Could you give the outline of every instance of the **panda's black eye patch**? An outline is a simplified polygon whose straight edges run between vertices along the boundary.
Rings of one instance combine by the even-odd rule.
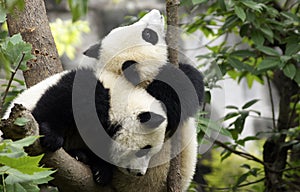
[[[146,146],[142,148],[138,151],[135,153],[136,157],[142,157],[148,154],[150,151],[152,147],[151,145],[146,145]]]
[[[158,36],[156,32],[153,30],[149,28],[145,28],[142,33],[142,38],[147,42],[151,43],[153,45],[157,44],[158,40]]]

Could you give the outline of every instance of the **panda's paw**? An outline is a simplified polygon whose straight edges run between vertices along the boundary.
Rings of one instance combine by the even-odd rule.
[[[103,167],[91,166],[91,168],[93,176],[94,181],[100,185],[104,186],[110,183],[112,179],[113,172],[112,167]]]
[[[85,164],[89,164],[90,160],[89,162],[89,157],[88,153],[84,150],[77,149],[74,149],[66,151],[69,153],[67,154],[69,154],[78,161],[80,161],[84,163]]]
[[[57,150],[63,146],[63,141],[64,141],[62,136],[60,136],[53,131],[51,129],[48,123],[41,123],[39,126],[40,131],[40,135],[42,136],[40,139],[40,143],[41,145],[46,151],[53,152]]]

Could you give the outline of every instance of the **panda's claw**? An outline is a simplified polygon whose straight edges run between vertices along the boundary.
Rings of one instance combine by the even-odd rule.
[[[108,169],[104,167],[91,166],[91,168],[93,175],[94,181],[100,185],[104,186],[108,184],[109,184],[112,179],[112,168]]]

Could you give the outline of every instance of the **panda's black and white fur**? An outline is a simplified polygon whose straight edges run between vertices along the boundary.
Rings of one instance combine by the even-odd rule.
[[[88,56],[97,58],[98,62],[96,67],[97,71],[110,71],[117,75],[124,77],[135,86],[144,88],[151,95],[163,103],[167,114],[168,122],[165,147],[154,159],[169,159],[170,153],[169,142],[169,138],[179,127],[183,134],[182,143],[183,149],[181,154],[182,158],[181,173],[182,171],[183,191],[187,188],[193,176],[196,164],[197,152],[196,128],[194,116],[200,107],[203,96],[203,82],[201,73],[196,69],[190,65],[184,64],[179,64],[179,68],[174,67],[173,65],[168,63],[167,54],[167,47],[165,42],[164,21],[159,11],[153,10],[133,25],[122,27],[115,29],[103,39],[100,46],[94,46],[85,53]],[[114,186],[125,191],[129,189],[137,192],[135,183],[140,183],[140,187],[150,188],[154,191],[164,191],[166,186],[165,183],[169,162],[156,167],[150,168],[145,176],[141,178],[133,178],[130,183],[117,174],[117,178],[113,180]],[[100,47],[100,52],[94,51]]]
[[[72,154],[91,166],[96,181],[104,183],[109,182],[112,176],[111,185],[118,191],[138,191],[142,189],[154,191],[166,191],[166,181],[171,153],[170,142],[169,138],[179,127],[182,131],[182,143],[183,149],[181,153],[182,161],[181,167],[183,191],[187,188],[194,174],[197,156],[196,128],[194,116],[202,100],[203,86],[201,74],[190,65],[180,64],[179,69],[167,63],[167,50],[164,35],[164,21],[159,11],[153,10],[133,25],[122,27],[115,29],[103,39],[100,52],[100,57],[95,72],[84,69],[58,74],[29,89],[20,95],[13,103],[20,103],[32,111],[40,126],[41,132],[45,137],[41,139],[42,144],[53,151],[68,142],[64,147]],[[88,97],[92,94],[84,94],[80,97],[82,106],[95,102],[98,116],[106,132],[120,143],[106,143],[98,148],[111,149],[108,152],[113,163],[122,168],[112,170],[113,166],[92,153],[82,140],[79,134],[75,133],[73,137],[62,138],[65,133],[61,130],[67,131],[70,135],[70,130],[76,131],[74,124],[77,118],[73,118],[72,103],[72,91],[74,80],[78,76],[87,77],[79,87],[88,88],[92,86],[96,87],[95,94],[95,101],[84,100],[84,96]],[[80,150],[73,150],[78,143],[82,145]],[[122,105],[123,98],[132,105]],[[81,114],[77,116],[83,119],[90,114]],[[134,176],[145,174],[142,178]],[[74,128],[66,130],[69,125]],[[140,162],[138,159],[145,156]],[[9,109],[5,117],[8,117]],[[139,134],[135,134],[137,129]],[[127,151],[128,147],[132,149]]]
[[[79,69],[75,71],[66,71],[55,75],[39,83],[20,94],[13,102],[3,118],[8,118],[10,110],[14,103],[22,104],[26,108],[31,111],[39,126],[41,135],[45,135],[40,140],[42,146],[49,151],[54,151],[61,147],[72,155],[90,166],[96,181],[101,184],[106,184],[111,181],[113,172],[115,166],[127,174],[138,176],[144,175],[148,167],[151,157],[161,150],[163,146],[167,122],[165,113],[162,108],[161,103],[148,94],[144,89],[135,87],[124,79],[117,77],[112,73],[103,73],[99,76],[89,69]],[[107,140],[101,135],[83,139],[81,132],[101,131],[102,128],[113,140]],[[96,149],[100,149],[104,155],[108,155],[102,160],[97,153]],[[97,116],[95,123],[91,124],[91,116]],[[87,141],[92,139],[96,142],[90,146]],[[101,123],[97,123],[98,117]],[[96,150],[89,150],[94,147]]]

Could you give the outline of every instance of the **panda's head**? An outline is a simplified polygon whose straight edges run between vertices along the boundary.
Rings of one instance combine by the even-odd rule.
[[[141,81],[152,80],[158,72],[160,67],[166,64],[167,60],[167,49],[165,40],[164,19],[158,10],[152,10],[143,17],[137,22],[128,26],[119,27],[113,30],[102,40],[101,45],[92,46],[85,54],[91,57],[99,56],[99,60],[97,64],[97,73],[101,73],[102,70],[107,70],[115,73],[119,75],[122,74],[123,63],[128,60],[132,60],[139,64],[135,66],[135,69],[138,74]],[[98,55],[96,50],[100,47],[100,51]]]
[[[144,175],[149,167],[149,163],[152,157],[162,149],[164,142],[167,123],[167,117],[160,102],[148,94],[144,89],[132,86],[126,86],[131,84],[123,80],[115,83],[110,91],[111,97],[111,107],[109,113],[111,123],[115,125],[110,135],[113,140],[110,151],[110,159],[114,165],[116,165],[122,172],[136,176]]]

